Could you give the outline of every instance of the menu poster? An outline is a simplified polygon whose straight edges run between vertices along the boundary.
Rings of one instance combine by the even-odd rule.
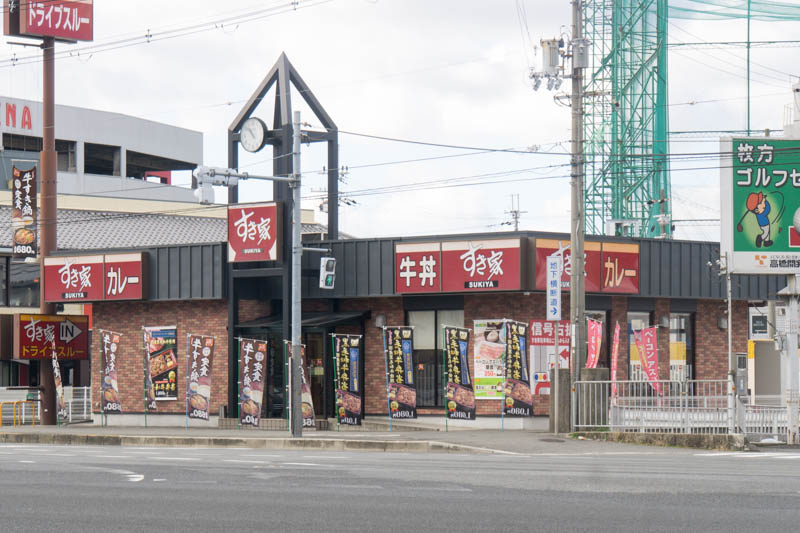
[[[11,221],[13,236],[13,243],[12,254],[13,258],[22,259],[33,258],[37,257],[37,211],[36,166],[29,170],[21,170],[12,166],[12,202]]]
[[[474,349],[473,353],[474,363],[474,384],[475,396],[477,400],[502,400],[503,396],[504,366],[504,356],[506,345],[506,337],[503,319],[494,320],[475,320],[473,329],[474,333]]]
[[[240,423],[259,427],[261,412],[261,404],[263,396],[264,380],[264,367],[267,350],[267,342],[251,339],[240,339],[240,352],[239,356],[240,376],[240,402],[241,408]]]
[[[121,338],[121,334],[105,330],[100,330],[102,362],[102,375],[101,392],[102,402],[101,406],[104,413],[121,413],[122,411],[119,395],[116,366],[116,361],[119,345]]]
[[[528,369],[528,324],[520,322],[506,321],[507,350],[505,359],[504,412],[505,416],[531,416],[533,412],[533,397],[530,385],[530,377]]]
[[[215,340],[213,336],[193,335],[188,336],[190,369],[188,374],[189,382],[186,401],[188,417],[198,419],[209,420],[210,393],[211,387],[211,370],[212,366]]]
[[[57,350],[54,332],[51,330],[46,330],[47,339],[50,344],[52,356],[53,374],[56,393],[57,417],[66,418],[67,414],[62,381],[59,364],[58,363]]]
[[[444,326],[445,344],[445,357],[447,373],[446,396],[447,418],[452,419],[474,420],[476,413],[475,397],[468,362],[468,350],[470,333],[468,329]]]
[[[336,390],[336,397],[337,413],[339,424],[346,425],[361,425],[363,417],[361,392],[362,388],[359,382],[361,363],[361,336],[334,334],[334,353],[337,379]]]
[[[387,367],[389,382],[388,393],[391,418],[396,419],[417,418],[416,399],[416,390],[413,373],[413,329],[409,327],[385,327],[387,354]]]
[[[145,332],[147,359],[146,371],[149,378],[147,397],[148,409],[156,409],[155,401],[178,400],[177,381],[178,376],[177,349],[177,326],[168,326],[166,327],[145,327]]]

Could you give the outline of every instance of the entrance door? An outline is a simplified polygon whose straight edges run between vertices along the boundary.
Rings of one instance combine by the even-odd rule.
[[[325,418],[325,400],[324,396],[326,380],[325,377],[325,363],[324,334],[321,332],[310,332],[304,334],[305,353],[304,368],[306,378],[310,386],[315,416]]]

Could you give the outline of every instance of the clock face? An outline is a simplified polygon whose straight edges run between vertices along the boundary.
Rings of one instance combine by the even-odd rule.
[[[266,126],[263,121],[255,117],[251,117],[243,123],[240,133],[240,141],[243,148],[250,152],[256,152],[262,148],[264,144],[266,133]]]

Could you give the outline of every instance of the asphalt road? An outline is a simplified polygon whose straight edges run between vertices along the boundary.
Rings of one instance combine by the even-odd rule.
[[[554,453],[531,455],[485,455],[360,453],[208,449],[0,445],[0,531],[18,532],[153,531],[201,532],[312,531],[673,531],[681,529],[700,531],[793,531],[800,520],[800,453],[791,451],[768,453],[722,453],[650,448]]]

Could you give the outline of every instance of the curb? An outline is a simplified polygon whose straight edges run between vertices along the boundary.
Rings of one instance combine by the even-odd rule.
[[[735,451],[742,451],[746,449],[746,443],[743,435],[711,434],[649,433],[619,432],[579,432],[568,435],[573,438],[596,440],[603,440],[611,442],[668,447],[680,447],[712,450]]]
[[[513,452],[436,441],[410,440],[406,441],[320,438],[260,438],[161,436],[80,434],[49,433],[35,433],[0,433],[0,444],[33,444],[87,446],[132,446],[220,448],[243,448],[287,450],[405,452],[424,453],[432,452],[447,453],[494,454],[517,454]]]

